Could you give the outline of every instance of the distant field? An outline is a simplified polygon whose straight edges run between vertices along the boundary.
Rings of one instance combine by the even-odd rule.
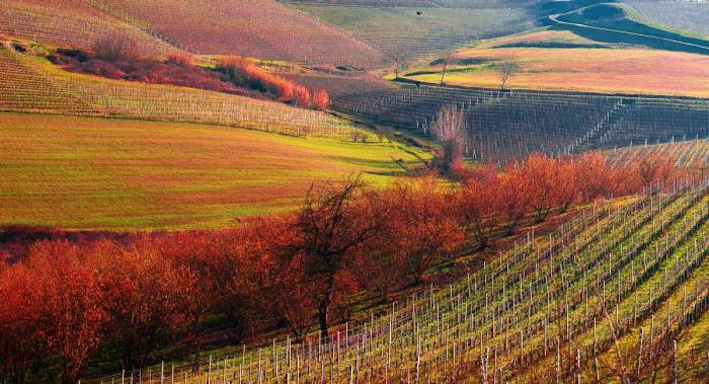
[[[358,144],[332,139],[304,139],[238,129],[198,125],[92,118],[0,113],[0,220],[0,224],[25,224],[87,229],[138,229],[219,227],[233,224],[236,217],[296,208],[313,180],[340,179],[351,172],[363,172],[366,179],[376,184],[384,183],[390,175],[400,171],[391,158],[397,158],[413,163],[416,159],[397,144]]]
[[[682,31],[693,34],[709,36],[709,3],[690,0],[679,1],[659,0],[624,0],[624,2],[632,6],[642,18]]]
[[[650,22],[635,14],[633,8],[625,4],[601,3],[559,15],[551,16],[550,21],[560,28],[572,30],[576,33],[598,41],[636,45],[665,50],[705,54],[709,54],[709,41],[701,37],[695,37],[681,31],[670,30],[666,26]],[[667,6],[667,12],[672,13],[671,8]]]
[[[483,41],[476,45],[477,48],[493,48],[516,47],[537,47],[541,48],[560,47],[598,47],[602,45],[595,41],[578,35],[570,31],[549,29],[538,29],[540,30],[511,35]]]
[[[325,4],[311,4],[307,2],[295,2],[292,6],[319,18],[331,25],[341,28],[374,46],[388,56],[390,63],[395,56],[403,56],[406,60],[441,52],[468,43],[477,39],[503,35],[528,29],[534,26],[534,20],[523,3],[497,2],[467,3],[469,8],[420,8],[415,4],[408,7],[391,7],[385,2],[375,6],[356,6]]]
[[[502,84],[498,66],[501,61],[514,61],[520,69],[511,75],[507,84],[509,88],[542,89],[612,93],[628,93],[709,97],[709,56],[686,53],[644,49],[552,48],[514,48],[482,49],[470,48],[457,51],[455,59],[463,60],[484,61],[476,64],[449,66],[445,81],[449,84],[497,88]],[[438,83],[441,78],[441,66],[425,66],[410,70],[411,79]]]

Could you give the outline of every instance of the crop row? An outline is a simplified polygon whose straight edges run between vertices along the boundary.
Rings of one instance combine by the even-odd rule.
[[[658,99],[525,91],[502,92],[493,90],[449,88],[418,85],[403,85],[399,87],[385,87],[373,84],[369,90],[335,93],[332,104],[338,109],[362,116],[381,124],[388,124],[398,128],[415,130],[427,135],[437,112],[445,105],[456,105],[465,112],[467,124],[466,154],[476,159],[502,161],[518,159],[532,152],[541,152],[551,155],[556,155],[593,149],[621,147],[635,144],[667,142],[709,137],[709,104],[702,100]]]
[[[661,158],[677,166],[689,169],[700,170],[706,166],[707,158],[709,155],[709,140],[703,139],[693,139],[695,140],[677,141],[672,141],[650,145],[639,145],[617,148],[607,151],[607,155],[609,164],[614,167],[621,167],[643,158]]]
[[[599,139],[598,147],[609,148],[620,146],[631,146],[635,144],[653,144],[658,142],[681,141],[709,137],[709,106],[706,102],[648,101],[639,101],[630,108],[626,116],[612,127]]]

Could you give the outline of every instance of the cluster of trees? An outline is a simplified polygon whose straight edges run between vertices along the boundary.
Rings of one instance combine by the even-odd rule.
[[[541,222],[554,210],[564,211],[574,204],[604,197],[655,190],[648,187],[671,182],[677,172],[661,163],[642,163],[610,170],[601,156],[594,154],[555,160],[538,154],[496,173],[492,168],[456,169],[462,181],[458,187],[443,185],[438,178],[400,179],[384,191],[369,190],[358,177],[311,189],[299,212],[250,220],[240,228],[226,231],[141,234],[115,239],[50,240],[35,243],[21,261],[0,266],[0,382],[24,383],[28,374],[38,369],[65,383],[74,383],[93,357],[113,353],[126,369],[144,367],[170,345],[183,357],[198,350],[205,335],[216,321],[227,330],[233,342],[270,328],[285,327],[299,340],[317,327],[325,337],[332,322],[347,321],[351,315],[353,297],[387,301],[392,291],[423,282],[428,270],[454,253],[466,249],[487,247],[495,237],[514,232],[525,220]]]
[[[222,78],[230,83],[256,90],[271,93],[277,95],[281,100],[294,103],[302,107],[324,110],[328,108],[330,104],[329,93],[325,90],[320,90],[312,92],[306,87],[283,77],[271,74],[261,69],[249,59],[241,57],[232,56],[220,60],[216,70],[222,74]]]

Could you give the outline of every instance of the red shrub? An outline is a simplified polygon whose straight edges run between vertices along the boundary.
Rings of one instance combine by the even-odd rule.
[[[309,91],[306,87],[298,85],[294,87],[294,92],[293,101],[298,105],[302,107],[310,107],[311,103],[311,96]]]
[[[313,97],[313,103],[314,107],[318,109],[323,111],[328,109],[331,103],[329,94],[326,90],[322,89],[316,92]]]

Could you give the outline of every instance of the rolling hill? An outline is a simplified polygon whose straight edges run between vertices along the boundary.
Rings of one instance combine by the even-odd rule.
[[[397,60],[410,62],[422,57],[428,57],[476,40],[522,31],[535,25],[536,19],[531,7],[534,1],[515,1],[503,0],[481,1],[439,1],[435,2],[423,1],[366,1],[287,1],[291,6],[324,21],[329,24],[343,29],[382,52],[390,65]]]
[[[129,230],[228,227],[236,224],[236,218],[293,209],[300,205],[302,198],[314,180],[339,180],[352,173],[362,173],[366,181],[382,186],[389,177],[402,171],[393,158],[415,166],[419,162],[406,146],[389,143],[357,143],[336,139],[316,138],[308,139],[216,126],[80,117],[7,113],[0,113],[0,167],[3,175],[0,184],[0,225],[21,224],[88,230],[93,229]]]
[[[702,2],[619,0],[0,0],[0,298],[0,384],[66,383],[349,384],[709,383],[709,182],[705,174],[709,154],[709,11]]]
[[[177,86],[152,84],[108,79],[96,76],[68,72],[50,63],[45,57],[29,52],[18,52],[11,47],[0,45],[0,91],[0,110],[7,111],[138,118],[149,120],[214,124],[274,132],[298,136],[316,136],[349,137],[352,127],[345,121],[321,112],[293,107],[276,101],[262,100],[216,92]]]
[[[137,1],[108,1],[60,0],[38,1],[3,0],[0,15],[5,22],[0,26],[0,33],[32,40],[60,47],[91,48],[95,41],[108,34],[117,34],[135,38],[145,54],[164,57],[167,52],[177,48],[200,54],[228,54],[259,57],[265,59],[283,59],[321,64],[343,64],[364,67],[376,66],[382,56],[374,49],[343,32],[271,0],[246,0],[242,1],[224,0],[192,1],[167,0]]]

